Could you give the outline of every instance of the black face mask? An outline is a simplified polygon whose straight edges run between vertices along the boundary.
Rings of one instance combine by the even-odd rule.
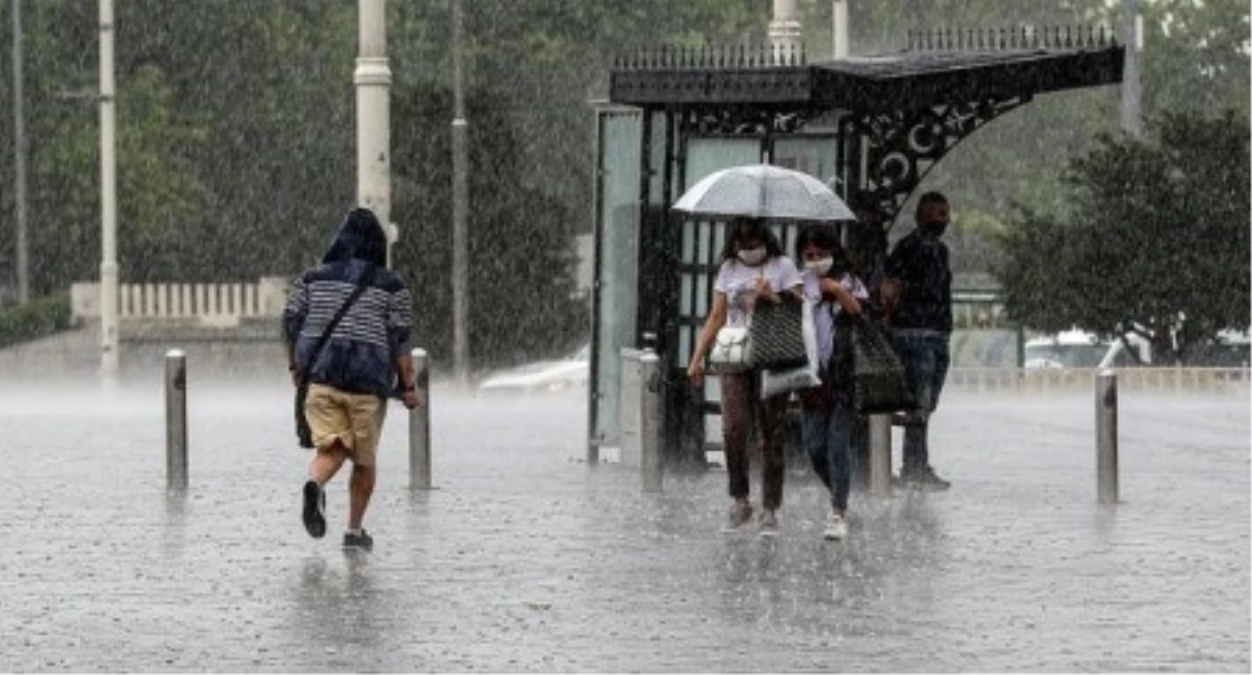
[[[941,237],[945,232],[948,226],[948,223],[940,221],[928,221],[930,222],[923,223],[920,228],[925,233],[930,234],[936,237]]]

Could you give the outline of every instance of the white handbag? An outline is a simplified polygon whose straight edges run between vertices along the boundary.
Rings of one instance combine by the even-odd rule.
[[[741,373],[751,368],[748,359],[749,329],[745,327],[727,327],[719,329],[709,353],[709,369],[715,373]]]

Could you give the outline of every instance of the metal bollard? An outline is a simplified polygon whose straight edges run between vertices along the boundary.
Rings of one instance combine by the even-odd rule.
[[[431,489],[430,414],[431,401],[430,397],[428,355],[424,349],[414,348],[411,353],[414,365],[416,391],[423,404],[409,412],[409,449],[410,489]]]
[[[188,486],[188,434],[186,404],[186,360],[183,350],[174,349],[167,352],[165,358],[165,384],[166,430],[167,489],[172,491],[185,490]]]
[[[1118,418],[1117,411],[1118,401],[1117,376],[1114,370],[1106,369],[1099,372],[1096,378],[1096,408],[1097,470],[1098,501],[1102,504],[1116,504],[1118,500]]]
[[[891,457],[892,426],[890,414],[875,414],[869,416],[870,472],[870,482],[872,494],[882,497],[888,497],[891,493]]]
[[[649,346],[641,356],[640,436],[642,484],[644,492],[660,492],[663,488],[663,449],[665,444],[663,383],[659,356]]]

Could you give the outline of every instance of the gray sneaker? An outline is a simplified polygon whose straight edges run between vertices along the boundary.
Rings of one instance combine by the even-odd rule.
[[[912,471],[903,479],[917,489],[928,491],[943,491],[948,489],[952,486],[950,482],[938,476],[932,467],[928,465],[919,470]]]
[[[372,538],[365,529],[361,529],[359,534],[345,533],[342,546],[346,549],[359,549],[367,551],[372,550],[373,542]]]
[[[729,513],[728,521],[724,531],[732,531],[736,530],[751,519],[753,509],[747,500],[735,500],[732,504]]]

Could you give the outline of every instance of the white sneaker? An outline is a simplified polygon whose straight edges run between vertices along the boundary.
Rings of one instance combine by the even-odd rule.
[[[824,538],[828,540],[841,540],[846,538],[848,533],[848,528],[846,520],[842,514],[832,511],[826,521],[825,528],[823,534]]]
[[[761,515],[759,520],[760,534],[763,537],[773,537],[778,535],[779,531],[779,526],[776,512],[772,510],[764,510]]]

